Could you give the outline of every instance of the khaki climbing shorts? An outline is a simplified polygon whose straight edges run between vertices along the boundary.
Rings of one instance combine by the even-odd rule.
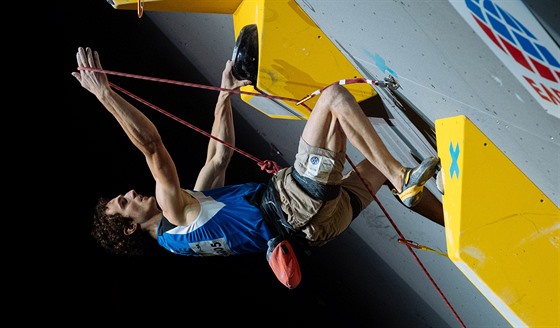
[[[299,147],[294,166],[282,170],[272,177],[272,181],[279,194],[279,201],[284,212],[288,223],[295,229],[303,232],[311,246],[320,246],[330,241],[345,231],[356,216],[373,201],[373,197],[367,189],[356,172],[352,171],[343,176],[344,165],[346,158],[344,153],[337,153],[324,149],[311,146],[300,138]],[[329,196],[321,198],[313,197],[307,189],[316,189],[327,188]],[[307,185],[302,187],[302,177],[304,177]],[[334,188],[336,192],[332,192]]]

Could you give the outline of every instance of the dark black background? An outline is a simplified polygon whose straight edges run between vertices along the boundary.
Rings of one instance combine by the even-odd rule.
[[[92,320],[140,318],[144,317],[161,318],[168,316],[179,318],[200,317],[202,323],[215,324],[222,322],[254,325],[279,324],[363,324],[359,311],[353,308],[351,293],[339,294],[339,281],[329,275],[329,268],[315,260],[315,255],[300,257],[304,279],[296,290],[289,290],[278,282],[272,273],[263,254],[218,258],[191,258],[172,255],[162,250],[151,256],[138,259],[130,259],[109,255],[97,246],[88,233],[97,197],[113,197],[132,188],[143,194],[153,194],[154,184],[143,157],[130,142],[115,120],[87,90],[83,89],[71,74],[76,68],[76,53],[79,46],[90,47],[99,52],[104,70],[114,71],[208,85],[208,83],[165,38],[146,17],[138,18],[135,11],[116,10],[103,0],[58,4],[57,18],[63,39],[63,48],[57,52],[62,59],[63,102],[65,123],[60,142],[66,146],[65,159],[60,162],[63,177],[68,183],[64,203],[72,205],[65,209],[60,222],[73,237],[64,247],[70,276],[66,282],[71,291],[68,299],[75,310]],[[110,81],[207,132],[210,128],[217,92],[109,75]],[[175,161],[184,187],[191,188],[204,159],[207,137],[150,108],[129,100],[154,121]],[[251,127],[236,118],[237,147],[261,159],[276,160],[265,141],[251,133]],[[249,181],[265,181],[270,175],[260,170],[254,161],[240,154],[235,154],[228,172],[228,184]],[[189,319],[184,324],[193,324]]]

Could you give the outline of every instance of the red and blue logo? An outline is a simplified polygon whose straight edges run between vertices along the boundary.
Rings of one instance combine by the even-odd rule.
[[[492,1],[488,0],[465,0],[466,5],[472,16],[491,42],[506,55],[511,57],[521,66],[525,69],[527,74],[523,74],[523,78],[528,82],[541,98],[555,105],[560,104],[560,58],[556,57],[536,36],[532,31],[517,18]]]

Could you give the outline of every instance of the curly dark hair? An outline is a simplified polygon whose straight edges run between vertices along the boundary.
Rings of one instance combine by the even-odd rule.
[[[99,198],[96,207],[96,214],[94,215],[93,226],[91,234],[101,247],[110,253],[118,255],[135,256],[144,255],[147,251],[148,244],[153,241],[149,234],[138,229],[132,234],[128,235],[124,234],[124,229],[132,224],[132,219],[119,214],[109,215],[105,213],[109,199]]]

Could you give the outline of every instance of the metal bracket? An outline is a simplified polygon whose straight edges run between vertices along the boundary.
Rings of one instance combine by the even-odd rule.
[[[400,86],[400,85],[396,79],[391,75],[388,75],[390,76],[384,78],[384,81],[378,81],[378,85],[382,87],[386,87],[393,91],[397,90]]]

